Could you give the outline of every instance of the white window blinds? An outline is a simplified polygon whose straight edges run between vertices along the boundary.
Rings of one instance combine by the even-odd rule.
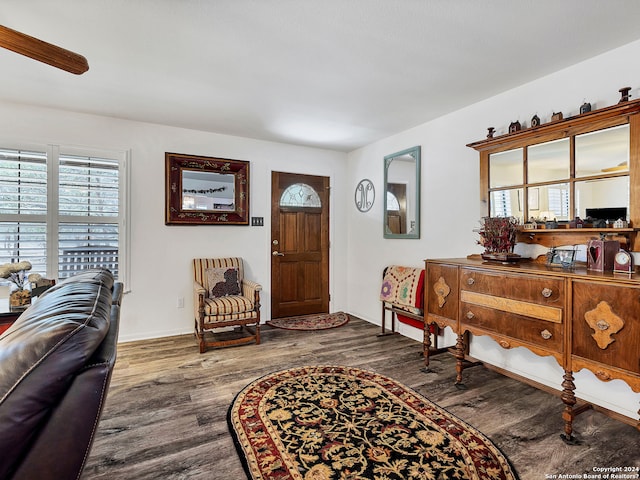
[[[119,165],[117,161],[103,158],[65,155],[61,154],[59,162],[58,229],[59,254],[58,267],[60,277],[64,278],[79,270],[98,267],[108,267],[117,277],[118,269],[119,238],[118,223],[119,201]]]
[[[47,174],[47,155],[45,151],[28,151],[0,149],[0,214],[3,221],[0,222],[0,263],[3,264],[27,259],[32,263],[33,271],[45,272],[47,264],[46,259]]]
[[[90,155],[63,153],[64,148],[52,146],[42,151],[29,151],[0,149],[0,263],[28,260],[33,264],[32,271],[52,278],[65,278],[80,270],[97,267],[107,267],[118,277],[122,270],[127,242],[123,240],[123,229],[126,225],[124,207],[126,176],[124,153],[113,157]]]

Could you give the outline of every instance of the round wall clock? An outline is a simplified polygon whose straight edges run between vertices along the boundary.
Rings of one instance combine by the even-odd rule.
[[[373,183],[368,179],[362,179],[358,184],[355,190],[355,204],[357,209],[362,212],[366,212],[370,210],[373,205],[375,198],[375,191]]]

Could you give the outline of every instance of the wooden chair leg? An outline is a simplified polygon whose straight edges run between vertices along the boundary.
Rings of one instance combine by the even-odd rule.
[[[199,328],[199,323],[197,319],[196,319],[194,323],[194,336],[195,336],[199,346],[199,353],[205,353],[206,349],[206,345],[204,339],[204,332],[201,332]]]
[[[395,334],[395,314],[392,310],[391,312],[391,332],[386,332],[386,313],[387,309],[385,308],[383,303],[382,310],[381,333],[378,334],[378,337],[391,335]]]

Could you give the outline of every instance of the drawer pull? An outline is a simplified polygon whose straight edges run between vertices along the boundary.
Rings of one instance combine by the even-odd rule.
[[[546,329],[541,332],[542,339],[549,340],[553,336],[551,332],[550,332]]]
[[[612,379],[611,375],[603,371],[598,371],[594,373],[598,378],[604,381],[608,381]]]
[[[511,348],[511,346],[509,342],[505,340],[501,340],[500,339],[499,344],[502,348],[509,349]]]
[[[475,283],[475,279],[473,278],[468,278],[467,280],[467,284],[471,286],[472,285]]]
[[[543,297],[548,298],[552,295],[553,291],[552,290],[548,288],[544,288],[541,293]]]
[[[600,319],[596,324],[597,328],[602,331],[603,331],[607,330],[610,326],[610,324],[603,319]]]
[[[474,318],[475,316],[473,312],[469,311],[466,314],[466,318],[469,319],[469,320]]]

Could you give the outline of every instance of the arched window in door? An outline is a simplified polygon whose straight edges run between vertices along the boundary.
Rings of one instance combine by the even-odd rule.
[[[317,208],[321,207],[321,200],[314,188],[307,184],[301,183],[295,183],[286,188],[282,194],[279,202],[280,206],[289,207],[298,207]]]
[[[400,211],[400,206],[399,202],[397,198],[392,192],[388,191],[387,192],[387,210],[396,211]]]

